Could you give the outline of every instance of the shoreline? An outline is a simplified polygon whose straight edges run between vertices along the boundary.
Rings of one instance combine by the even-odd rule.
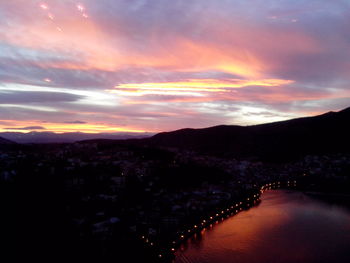
[[[260,198],[263,193],[268,190],[281,189],[295,189],[296,185],[296,181],[292,180],[294,181],[277,182],[265,184],[258,188],[256,193],[251,196],[247,196],[243,199],[234,201],[228,208],[217,211],[215,215],[210,216],[206,219],[202,220],[196,224],[191,228],[185,228],[182,230],[178,231],[179,237],[173,241],[169,252],[169,246],[164,246],[160,250],[158,256],[158,261],[163,262],[172,262],[177,257],[176,253],[179,249],[185,242],[196,234],[200,232],[208,227],[213,227],[216,222],[223,221],[234,216],[240,212],[244,210],[248,210],[249,208],[253,207],[261,202]],[[147,240],[146,236],[142,236],[141,239]]]

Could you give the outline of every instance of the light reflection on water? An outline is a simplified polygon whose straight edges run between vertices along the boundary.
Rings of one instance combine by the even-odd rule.
[[[256,263],[280,263],[343,262],[350,262],[350,211],[346,209],[311,198],[300,192],[281,190],[273,190],[262,194],[262,201],[259,205],[232,217],[209,228],[187,241],[177,253],[176,263]]]

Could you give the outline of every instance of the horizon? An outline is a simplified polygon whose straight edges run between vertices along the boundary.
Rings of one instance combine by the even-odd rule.
[[[219,126],[236,126],[247,127],[259,125],[262,125],[287,121],[303,118],[310,118],[319,116],[330,113],[336,113],[350,109],[350,107],[346,107],[338,111],[328,111],[317,115],[305,116],[300,116],[300,117],[283,120],[247,125],[225,124],[220,124],[212,126],[201,127],[197,128],[189,127],[183,127],[178,129],[172,130],[167,130],[156,132],[127,132],[98,132],[100,133],[90,132],[75,131],[67,132],[57,132],[45,130],[38,131],[34,130],[28,130],[30,131],[24,129],[20,130],[12,130],[0,131],[0,135],[7,134],[22,134],[26,135],[31,134],[53,134],[57,135],[80,134],[85,135],[108,136],[126,136],[126,139],[134,137],[142,136],[144,135],[146,137],[155,135],[161,133],[165,133],[170,132],[187,129],[204,129]],[[139,138],[144,138],[143,136]]]
[[[156,133],[187,128],[201,128],[222,125],[237,125],[246,126],[269,123],[341,110],[349,106],[350,97],[349,82],[350,43],[346,34],[350,25],[350,3],[342,0],[336,2],[323,0],[294,1],[258,0],[253,1],[195,0],[189,2],[183,1],[105,0],[101,1],[16,0],[0,2],[0,58],[0,132],[53,132],[58,134],[80,132],[88,134],[115,133]]]

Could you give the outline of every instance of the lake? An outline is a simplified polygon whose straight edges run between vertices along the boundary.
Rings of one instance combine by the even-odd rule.
[[[310,197],[302,192],[285,190],[271,190],[262,194],[260,204],[253,207],[208,228],[187,241],[176,253],[175,263],[266,263],[321,263],[325,262],[350,263],[350,212],[348,208],[329,203]]]

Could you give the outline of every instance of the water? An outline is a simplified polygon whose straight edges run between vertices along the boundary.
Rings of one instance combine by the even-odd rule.
[[[195,238],[190,239],[177,253],[175,263],[266,263],[311,263],[315,262],[320,263],[327,262],[350,263],[350,210],[309,197],[301,192],[281,190],[266,191],[262,196],[262,201],[259,205],[232,217],[204,231]]]

